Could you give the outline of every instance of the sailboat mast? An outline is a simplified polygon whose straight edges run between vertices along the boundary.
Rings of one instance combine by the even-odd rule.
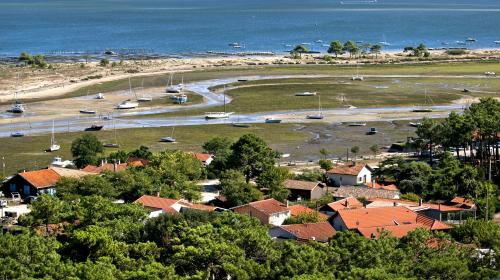
[[[224,84],[223,98],[224,106],[224,113],[226,113],[226,89]]]

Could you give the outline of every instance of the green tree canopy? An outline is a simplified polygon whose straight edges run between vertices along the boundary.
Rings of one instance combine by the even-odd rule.
[[[103,152],[104,150],[103,144],[99,141],[95,135],[89,134],[85,134],[81,137],[76,139],[72,142],[71,149],[72,154],[74,158],[75,165],[79,168],[82,168],[87,165],[92,164],[96,164],[98,159],[97,155]]]
[[[260,199],[262,195],[258,189],[249,183],[246,182],[244,175],[240,171],[234,170],[227,170],[222,173],[220,180],[221,194],[225,197],[228,204],[232,206],[236,206],[244,204]]]
[[[339,40],[335,40],[337,41],[332,41],[328,50],[327,51],[328,53],[335,54],[335,57],[338,57],[338,55],[342,55],[344,52],[344,48],[342,44]]]

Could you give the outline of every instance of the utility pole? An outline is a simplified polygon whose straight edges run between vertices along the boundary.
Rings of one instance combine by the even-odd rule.
[[[2,173],[4,179],[5,177],[5,159],[3,155],[2,157]]]

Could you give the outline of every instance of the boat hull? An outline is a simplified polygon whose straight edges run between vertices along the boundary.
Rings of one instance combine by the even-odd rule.
[[[271,123],[269,124],[276,123],[280,123],[283,121],[279,119],[267,119],[266,118],[265,123]]]
[[[84,132],[85,131],[98,131],[102,130],[103,126],[98,125],[94,125],[88,128],[85,128]]]
[[[322,119],[325,117],[321,115],[309,115],[305,117],[308,119],[318,119],[316,120]]]
[[[164,142],[171,143],[176,142],[176,139],[171,137],[164,137],[160,139],[160,142]]]

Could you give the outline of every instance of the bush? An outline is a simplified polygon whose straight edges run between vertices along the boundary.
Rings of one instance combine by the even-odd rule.
[[[102,60],[101,58],[99,65],[105,67],[108,65],[109,65],[109,60],[105,58],[103,58]]]
[[[322,169],[326,170],[326,171],[331,169],[333,168],[333,164],[331,160],[321,159],[320,161],[319,159],[319,164]]]
[[[418,201],[420,200],[420,196],[416,195],[418,194],[412,193],[405,193],[407,194],[402,194],[400,197],[401,199],[406,200],[414,201]]]
[[[446,52],[445,53],[449,55],[464,55],[468,53],[467,50],[463,49],[449,49],[451,50],[446,50]]]
[[[111,67],[115,67],[119,65],[118,64],[117,62],[112,62],[111,65]]]

